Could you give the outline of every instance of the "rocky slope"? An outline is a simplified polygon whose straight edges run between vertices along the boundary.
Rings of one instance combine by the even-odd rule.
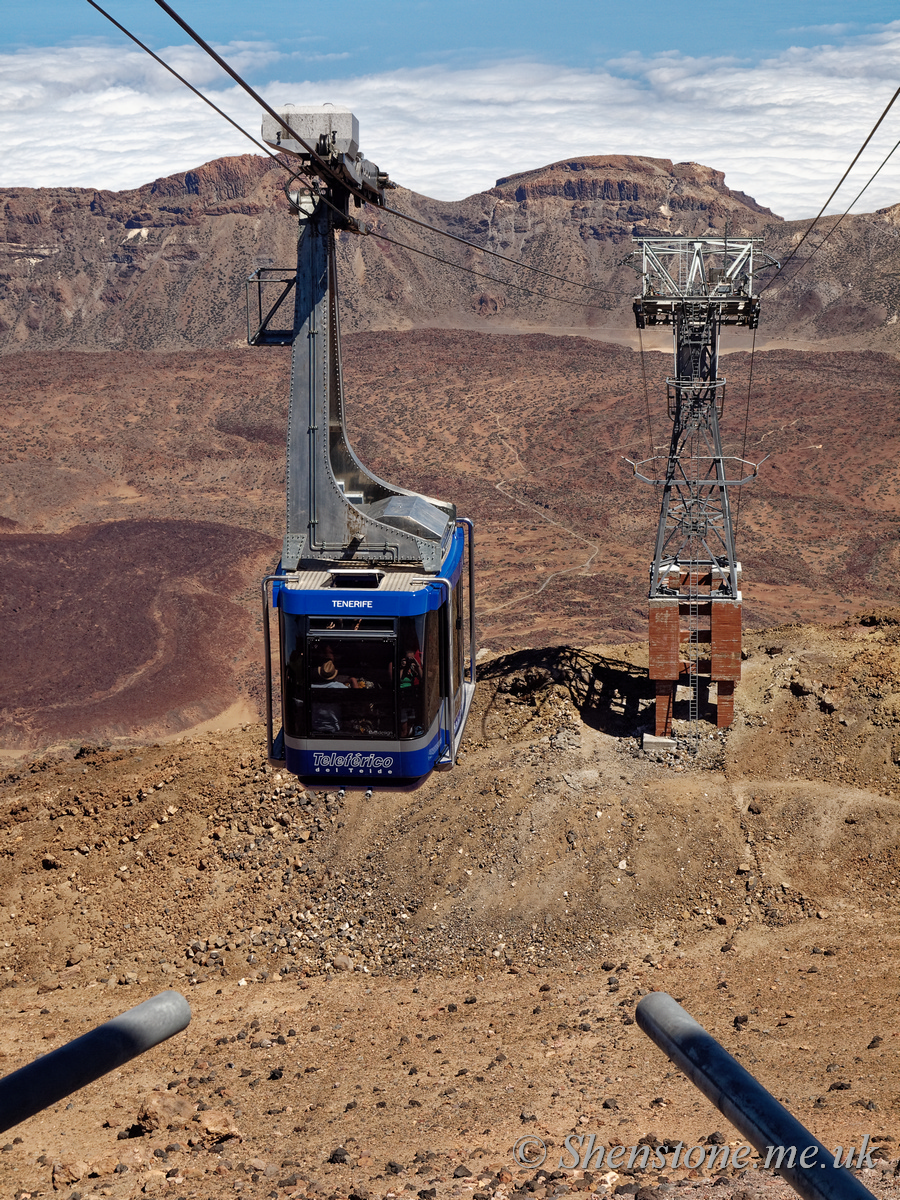
[[[809,222],[784,223],[745,194],[727,188],[722,173],[702,165],[631,156],[594,155],[565,161],[499,180],[494,188],[456,203],[439,202],[401,188],[389,194],[390,205],[459,236],[575,282],[569,285],[493,260],[378,210],[366,210],[371,228],[413,248],[342,234],[339,247],[344,318],[347,330],[433,326],[600,331],[630,336],[635,275],[629,264],[632,236],[721,233],[763,236],[769,253],[786,259]],[[199,169],[120,193],[82,189],[0,189],[0,351],[46,347],[174,349],[238,344],[245,336],[244,279],[259,266],[292,266],[296,227],[282,190],[285,175],[271,159],[247,155],[210,162]],[[855,348],[895,346],[900,293],[894,262],[900,250],[896,212],[891,210],[849,219],[820,247],[834,219],[819,227],[787,274],[767,294],[761,336],[775,341],[823,341]],[[808,252],[816,250],[813,261],[796,274]],[[481,272],[481,277],[461,273],[456,264]],[[422,258],[415,248],[446,261]]]
[[[219,161],[129,192],[92,192],[86,189],[9,189],[0,192],[0,254],[5,260],[6,297],[0,307],[0,333],[4,347],[157,348],[218,345],[240,339],[244,329],[244,280],[257,266],[293,263],[295,230],[282,189],[285,176],[272,160],[248,155]],[[495,285],[376,240],[342,237],[342,290],[348,329],[468,321],[504,312],[531,325],[547,322],[595,324],[622,310],[633,286],[633,273],[618,266],[634,231],[702,233],[728,220],[733,231],[758,232],[773,217],[748,198],[725,187],[722,174],[698,165],[632,157],[595,157],[566,162],[499,181],[496,188],[455,204],[440,203],[401,189],[388,195],[391,205],[477,243],[614,292],[576,290],[565,296],[576,308],[505,288],[510,272],[427,232],[373,210],[368,215],[373,227],[410,244],[498,277]],[[539,276],[513,280],[557,296],[566,288],[542,288]]]
[[[5,1073],[157,991],[174,986],[188,994],[194,1016],[187,1032],[8,1133],[0,1158],[0,1184],[9,1195],[226,1197],[503,1198],[527,1200],[581,1193],[750,1200],[787,1196],[753,1158],[747,1170],[557,1171],[565,1137],[595,1134],[599,1145],[739,1145],[743,1139],[640,1034],[633,1007],[652,988],[671,992],[830,1147],[859,1145],[867,1133],[879,1150],[863,1181],[880,1197],[896,1197],[897,1046],[889,1018],[897,993],[894,912],[900,831],[896,609],[830,627],[793,625],[752,634],[734,729],[705,739],[699,757],[644,755],[633,732],[649,699],[640,648],[605,646],[505,656],[487,661],[459,767],[408,793],[309,791],[265,766],[259,725],[124,751],[97,745],[35,759],[0,782],[0,1055]],[[541,1138],[549,1150],[543,1176],[515,1161],[512,1147],[524,1133]]]

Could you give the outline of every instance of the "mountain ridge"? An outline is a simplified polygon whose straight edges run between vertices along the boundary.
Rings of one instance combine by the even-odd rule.
[[[518,182],[515,198],[521,201],[530,197],[526,181],[537,181],[566,171],[579,176],[592,168],[620,169],[650,176],[657,174],[668,175],[673,181],[673,189],[677,188],[680,195],[683,184],[703,184],[713,187],[759,214],[778,220],[783,220],[745,193],[724,186],[725,173],[694,162],[674,163],[671,159],[632,155],[593,155],[567,159],[498,179],[488,194],[505,195],[506,185]],[[614,199],[614,193],[607,180],[603,190],[603,199]],[[578,198],[584,198],[585,189],[577,189]],[[620,188],[619,199],[626,198]],[[628,199],[639,198],[636,194]]]
[[[524,262],[525,270],[498,261],[375,207],[366,209],[365,219],[374,236],[338,235],[343,320],[346,331],[432,327],[485,328],[485,322],[510,330],[573,331],[615,340],[634,337],[630,305],[638,283],[626,252],[633,237],[723,234],[761,237],[769,254],[784,260],[811,222],[785,222],[746,194],[727,188],[723,172],[702,165],[634,155],[587,155],[500,178],[492,188],[459,201],[438,201],[401,188],[389,194],[390,206],[442,230]],[[0,353],[26,349],[185,349],[239,344],[245,339],[244,287],[247,276],[261,266],[292,268],[296,231],[277,162],[253,154],[226,158],[123,192],[77,188],[0,188]],[[818,248],[833,220],[828,218],[806,243],[816,254],[811,265],[778,280],[767,292],[760,336],[790,344],[808,342],[894,350],[899,336],[900,287],[889,265],[900,256],[900,227],[893,207],[875,214],[847,218],[838,234]],[[527,266],[572,280],[571,286],[531,274]]]

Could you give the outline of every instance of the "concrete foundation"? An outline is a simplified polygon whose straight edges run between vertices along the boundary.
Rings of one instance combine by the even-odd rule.
[[[671,737],[667,737],[655,736],[645,733],[642,740],[642,747],[645,751],[652,750],[657,751],[662,750],[666,751],[675,749],[677,744],[675,738]]]

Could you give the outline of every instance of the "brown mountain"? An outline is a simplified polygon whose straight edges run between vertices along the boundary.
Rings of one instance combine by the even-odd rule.
[[[438,202],[402,189],[389,195],[392,206],[453,233],[584,285],[571,287],[487,258],[385,213],[370,209],[367,217],[375,229],[416,248],[482,272],[488,279],[472,276],[377,239],[346,235],[341,238],[342,287],[347,329],[392,328],[438,324],[470,326],[491,318],[532,327],[599,327],[626,322],[636,277],[627,265],[633,233],[702,233],[727,227],[734,233],[762,233],[778,219],[750,198],[725,186],[723,174],[703,166],[630,156],[592,156],[501,179],[494,189],[454,203]],[[173,349],[236,343],[244,336],[244,279],[259,265],[291,265],[295,230],[282,189],[285,177],[273,160],[248,155],[215,161],[193,171],[120,193],[69,188],[0,190],[0,268],[5,286],[0,301],[0,347],[5,350],[40,347]],[[564,299],[564,303],[522,291],[521,287]]]
[[[723,173],[697,164],[632,156],[587,156],[501,179],[494,188],[457,202],[439,202],[401,188],[389,195],[390,205],[437,227],[574,282],[572,286],[490,258],[379,210],[366,211],[372,230],[447,262],[439,262],[377,238],[342,234],[340,248],[344,319],[347,330],[433,326],[583,332],[591,336],[633,337],[630,305],[636,283],[630,260],[633,235],[725,233],[762,236],[769,252],[784,260],[810,222],[784,222],[745,194],[726,188]],[[291,266],[296,228],[282,190],[284,174],[272,160],[248,154],[209,163],[193,171],[120,193],[85,189],[0,189],[0,348],[173,349],[240,344],[245,336],[244,280],[259,265]],[[837,346],[892,348],[899,339],[900,277],[892,266],[900,253],[897,208],[850,219],[818,250],[834,219],[817,228],[785,275],[768,291],[761,336],[780,343],[828,341]],[[814,259],[793,279],[805,256],[815,249]]]

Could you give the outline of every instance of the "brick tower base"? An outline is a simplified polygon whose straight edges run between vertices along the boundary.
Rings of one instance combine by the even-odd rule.
[[[690,639],[690,632],[685,626],[689,611],[688,603],[675,597],[654,597],[649,600],[649,675],[655,686],[655,734],[661,737],[671,736],[677,686],[681,684],[690,685],[687,662],[681,654],[681,646]],[[699,673],[717,685],[717,728],[725,728],[733,724],[735,687],[741,676],[741,625],[742,599],[740,591],[737,599],[705,597],[699,601],[698,610],[700,618],[709,627],[699,630],[699,642],[709,647],[708,656],[698,662]]]

